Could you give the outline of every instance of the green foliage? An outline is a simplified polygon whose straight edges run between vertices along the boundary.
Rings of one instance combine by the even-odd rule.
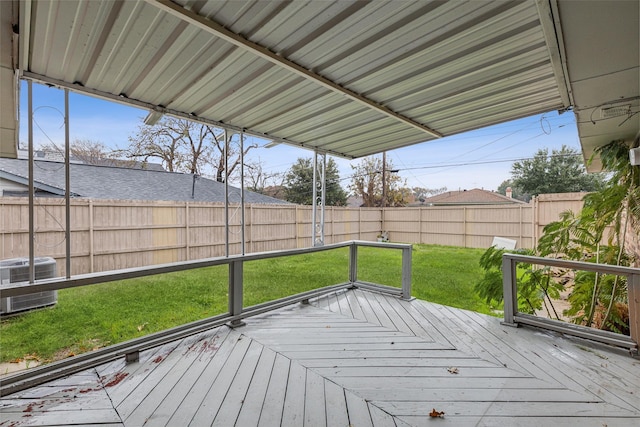
[[[313,201],[313,164],[311,158],[298,158],[296,163],[290,168],[285,177],[284,183],[286,200],[293,203],[304,205],[311,205]],[[325,205],[330,206],[345,206],[347,197],[345,190],[340,185],[340,178],[338,168],[333,158],[328,158],[326,163],[325,180]]]
[[[497,191],[500,194],[506,196],[506,190],[509,186],[512,191],[512,198],[523,201],[528,202],[531,200],[531,195],[525,192],[519,187],[515,185],[511,179],[509,179],[504,181],[498,186]]]
[[[548,312],[556,318],[560,316],[553,312],[552,304],[547,304],[552,298],[557,298],[562,287],[560,283],[553,279],[552,272],[548,269],[532,267],[528,264],[518,264],[518,311],[525,313],[532,314],[539,310],[546,308]],[[485,251],[480,260],[479,264],[484,271],[482,278],[475,283],[474,291],[489,304],[498,304],[503,302],[503,284],[502,261],[503,254],[507,251],[492,246]],[[530,251],[519,249],[521,250],[508,251],[512,253],[530,254]]]
[[[601,174],[587,174],[579,154],[576,150],[563,145],[560,150],[555,150],[549,155],[548,149],[541,149],[535,154],[533,159],[529,159],[514,163],[511,170],[513,186],[523,192],[531,195],[598,190],[602,186],[604,179]]]
[[[591,242],[598,241],[601,236],[593,227],[592,225],[582,220],[582,216],[576,216],[572,211],[568,210],[561,213],[560,220],[550,223],[543,228],[543,233],[539,240],[537,250],[538,255],[544,257],[550,256],[555,257],[563,255],[567,258],[575,260],[582,260],[585,254],[584,247],[591,245]]]
[[[626,236],[630,230],[640,231],[640,168],[631,166],[628,157],[628,147],[623,141],[613,141],[609,144],[596,150],[596,154],[600,157],[604,170],[611,174],[609,179],[598,191],[585,195],[583,210],[578,214],[568,211],[562,213],[558,221],[548,224],[544,229],[536,250],[540,256],[549,256],[605,264],[628,266],[633,261],[624,251]],[[621,276],[606,275],[588,272],[576,272],[574,280],[573,289],[568,299],[571,307],[565,312],[575,323],[628,334],[628,297],[626,279]],[[612,231],[605,235],[608,226]],[[607,244],[601,244],[606,237]]]
[[[628,311],[624,311],[626,288],[626,278],[609,275],[598,275],[593,272],[580,271],[576,274],[574,287],[568,299],[571,305],[565,314],[571,317],[575,323],[587,325],[602,323],[601,314],[605,313],[613,295],[613,307],[605,329],[624,334],[629,334]],[[615,293],[614,287],[619,288]]]
[[[616,240],[622,243],[627,227],[640,233],[640,167],[631,165],[628,158],[629,147],[622,141],[613,141],[605,146],[597,148],[594,155],[599,155],[604,170],[610,172],[611,176],[606,185],[601,191],[587,195],[584,199],[585,205],[585,215],[593,216],[598,227],[603,229],[607,225],[613,225],[614,236],[610,236],[610,241]]]
[[[474,289],[481,298],[485,300],[487,304],[497,305],[503,302],[503,280],[501,268],[495,269],[487,270],[479,281],[475,285]]]

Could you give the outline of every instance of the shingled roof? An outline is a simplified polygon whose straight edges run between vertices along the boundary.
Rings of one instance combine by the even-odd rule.
[[[178,201],[224,202],[224,184],[207,178],[187,174],[162,171],[82,164],[70,164],[71,196],[98,199]],[[65,182],[64,163],[49,161],[34,161],[34,184],[38,192],[58,196],[64,195]],[[28,186],[28,160],[0,158],[0,179]],[[245,203],[264,204],[287,204],[288,202],[253,192],[245,191]],[[240,203],[240,189],[229,185],[229,198],[231,203]]]
[[[439,194],[425,199],[423,203],[425,205],[432,205],[436,206],[441,205],[485,205],[506,204],[522,204],[526,203],[516,199],[507,197],[497,193],[481,189],[475,188],[476,189],[467,190],[451,191]]]

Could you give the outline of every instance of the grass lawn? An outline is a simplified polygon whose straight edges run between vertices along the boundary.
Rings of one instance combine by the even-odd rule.
[[[64,290],[59,291],[57,306],[3,319],[0,323],[0,363],[29,357],[44,361],[51,361],[155,332],[192,321],[227,312],[227,266],[213,267]],[[334,250],[296,256],[248,262],[244,265],[244,305],[249,306],[320,287],[345,282],[348,278],[348,248]],[[428,245],[413,245],[412,295],[420,299],[489,314],[492,309],[474,293],[473,286],[482,273],[477,263],[484,250]],[[359,248],[359,279],[399,287],[401,274],[401,251],[372,248]]]

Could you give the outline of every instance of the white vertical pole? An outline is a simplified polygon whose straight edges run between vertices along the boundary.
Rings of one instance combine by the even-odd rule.
[[[33,134],[33,99],[32,82],[30,79],[28,82],[28,190],[29,202],[28,206],[29,226],[29,282],[32,283],[35,281],[35,267],[34,263],[35,255],[35,229],[34,206],[34,157]]]
[[[229,244],[229,191],[228,182],[229,178],[228,169],[228,162],[229,140],[229,134],[227,130],[228,129],[224,129],[224,163],[224,176],[225,184],[224,182],[225,190],[225,254],[227,257],[230,255]]]
[[[326,184],[326,153],[321,154],[321,165],[322,169],[321,174],[321,201],[320,224],[320,235],[321,245],[324,245],[325,241],[325,218]]]
[[[244,130],[242,130],[240,134],[240,167],[241,165],[240,174],[240,180],[241,184],[240,188],[241,194],[241,254],[244,255],[245,253],[245,203],[244,180],[244,173],[245,169],[244,158]]]
[[[312,246],[323,246],[325,241],[324,224],[325,226],[325,200],[326,178],[326,154],[320,154],[316,151],[314,154],[313,171],[313,186],[312,193],[313,197],[312,204]],[[319,222],[317,212],[318,208],[318,204],[320,204],[320,209]],[[317,182],[319,178],[321,182]]]
[[[311,246],[316,246],[316,235],[317,213],[317,199],[316,195],[317,191],[317,167],[318,169],[317,160],[317,152],[314,152],[313,163],[313,168],[312,191],[312,220],[311,235]]]
[[[71,278],[71,228],[70,205],[70,134],[69,111],[69,91],[66,87],[64,90],[65,110],[65,215],[66,223],[65,228],[66,258],[66,278]]]

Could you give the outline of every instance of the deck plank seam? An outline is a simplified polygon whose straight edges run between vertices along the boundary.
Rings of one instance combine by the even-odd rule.
[[[124,427],[124,421],[121,415],[113,401],[113,400],[107,388],[102,385],[102,387],[105,391],[105,393],[110,402],[112,406],[113,410],[120,421],[120,422]],[[102,378],[101,377],[96,368],[92,368],[92,370],[95,374],[98,379]]]
[[[511,343],[505,342],[502,338],[478,323],[474,322],[481,329],[492,336],[498,341],[510,348],[513,354],[517,355],[526,362],[528,366],[535,367],[539,370],[539,374],[533,374],[536,378],[544,377],[548,380],[560,384],[567,389],[580,393],[596,396],[600,400],[604,401],[603,397],[592,391],[593,385],[603,393],[607,394],[637,409],[637,407],[621,396],[608,390],[604,390],[587,377],[585,377],[585,381],[591,386],[587,387],[576,380],[573,376],[569,376],[564,372],[560,370],[552,363],[536,352],[531,351],[524,349],[515,349]],[[493,355],[495,355],[512,358],[505,353],[504,348],[499,349],[486,340],[494,349],[487,348],[483,343],[478,343]],[[478,314],[462,310],[458,310],[459,312],[453,313],[450,307],[442,306],[444,310],[451,312],[454,317],[463,316],[471,317]],[[504,332],[518,339],[518,330]],[[515,362],[519,367],[524,365],[520,362]],[[543,363],[546,368],[541,367],[539,363]],[[550,368],[554,373],[548,372]],[[533,359],[534,355],[538,359]],[[525,370],[531,372],[529,368]],[[561,382],[560,378],[565,378]],[[468,338],[474,339],[472,336]]]
[[[529,361],[531,366],[538,366],[538,362],[542,361],[548,366],[543,371],[556,381],[560,383],[568,389],[578,392],[590,394],[596,396],[598,395],[592,391],[590,387],[587,387],[576,380],[575,376],[569,376],[564,372],[560,370],[552,363],[550,363],[542,356],[537,352],[531,351],[531,353],[525,349],[515,349],[512,344],[504,342],[501,338],[490,330],[481,326],[487,333],[511,348],[514,353],[522,356],[525,360]],[[594,386],[595,385],[591,379],[583,374],[580,374],[590,386]],[[460,314],[471,318],[472,316],[464,310]],[[533,360],[531,355],[535,355],[540,360]],[[546,370],[551,369],[556,373],[552,374]],[[597,398],[602,400],[602,396]],[[560,381],[562,377],[564,380]],[[615,394],[608,391],[608,393]],[[616,395],[619,399],[621,397]],[[558,349],[557,345],[554,344]]]

